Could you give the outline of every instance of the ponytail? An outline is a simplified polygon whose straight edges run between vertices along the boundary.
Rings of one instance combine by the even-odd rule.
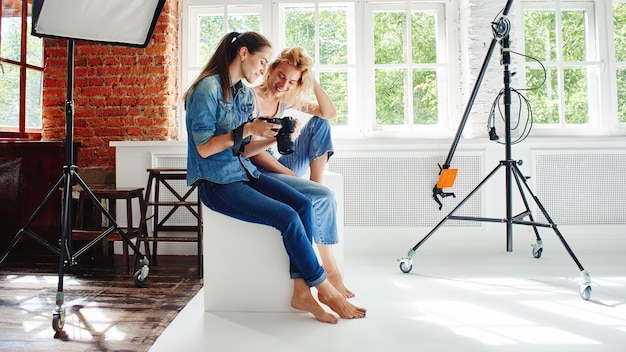
[[[266,47],[271,47],[269,40],[262,35],[256,32],[246,32],[242,33],[232,32],[227,34],[222,38],[215,51],[202,71],[185,93],[183,97],[185,104],[185,109],[188,95],[193,91],[200,81],[209,76],[219,74],[220,76],[220,83],[223,93],[223,98],[226,102],[232,95],[232,90],[229,71],[229,66],[236,58],[241,48],[246,47],[249,53],[253,54]]]

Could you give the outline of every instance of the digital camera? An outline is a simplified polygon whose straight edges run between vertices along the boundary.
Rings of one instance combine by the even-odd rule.
[[[278,130],[278,134],[276,135],[278,152],[282,155],[290,154],[294,152],[294,142],[292,136],[295,130],[295,120],[290,116],[286,116],[282,118],[261,118],[269,123],[280,124],[281,128]]]

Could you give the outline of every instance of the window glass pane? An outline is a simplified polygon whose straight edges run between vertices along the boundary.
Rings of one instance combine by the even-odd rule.
[[[43,67],[43,39],[32,35],[27,35],[27,57],[26,59],[28,64],[36,66]],[[28,17],[28,27],[30,32],[31,24],[31,17]]]
[[[524,13],[525,38],[525,50],[526,54],[539,60],[544,61],[556,61],[556,20],[554,11],[535,11],[531,10]]]
[[[5,72],[0,71],[0,75],[2,75],[0,82],[0,127],[19,128],[19,104],[20,100],[19,87],[19,69],[17,66],[6,63],[2,63],[2,70]]]
[[[325,72],[320,74],[320,84],[327,93],[335,105],[337,112],[336,118],[330,120],[332,125],[348,125],[348,77],[346,72]]]
[[[260,32],[260,16],[256,14],[239,14],[237,15],[231,15],[229,18],[229,31],[236,31],[241,33],[249,31],[253,31]]]
[[[626,68],[622,68],[617,70],[617,81],[618,103],[618,112],[619,122],[626,123]]]
[[[613,6],[614,28],[615,48],[616,61],[626,61],[626,3],[614,3]]]
[[[320,38],[320,64],[348,64],[347,49],[347,22],[346,24],[347,13],[345,7],[336,7],[330,8],[326,7],[321,9],[319,14],[320,18],[319,22]]]
[[[412,13],[411,25],[412,31],[412,55],[413,63],[437,63],[436,32],[436,13],[432,12],[417,11]]]
[[[212,14],[198,16],[199,40],[197,53],[199,57],[197,62],[201,65],[207,63],[217,47],[224,34],[224,8],[220,6],[215,7],[210,7]],[[260,31],[260,17],[258,8],[249,6],[229,6],[228,32],[236,31],[241,33],[248,31]]]
[[[405,70],[375,70],[375,77],[376,107],[376,125],[400,125],[404,124],[405,106],[405,93],[404,89],[407,75]]]
[[[200,22],[198,27],[200,31],[199,40],[199,48],[198,53],[199,57],[197,62],[202,64],[207,63],[223,36],[224,18],[222,15],[213,15],[209,16],[201,16],[199,19]]]
[[[545,83],[539,88],[544,79],[544,71],[540,69],[527,69],[526,73],[527,87],[534,87],[527,92],[527,97],[533,110],[534,123],[543,124],[555,124],[559,123],[559,111],[558,88],[558,74],[556,69],[547,69]]]
[[[562,11],[563,53],[563,61],[585,61],[586,57],[586,40],[585,13],[582,11]]]
[[[438,107],[437,76],[436,71],[432,70],[424,71],[414,71],[413,76],[413,118],[414,124],[438,124]]]
[[[29,69],[27,72],[26,97],[26,127],[39,129],[42,125],[42,85],[43,73],[39,71]]]
[[[1,28],[0,55],[4,58],[19,62],[20,61],[21,35],[21,13],[18,11],[20,8],[15,9],[10,7],[6,8],[3,7],[2,11]]]
[[[582,68],[571,68],[569,69],[564,69],[565,113],[566,123],[575,124],[581,124],[588,123],[588,103],[587,88],[586,69]]]
[[[404,34],[406,22],[406,17],[405,13],[399,12],[378,12],[374,14],[374,40],[375,64],[396,64],[405,62],[405,47],[406,39]]]
[[[315,52],[315,14],[313,6],[308,4],[308,7],[297,7],[299,8],[289,7],[285,8],[285,43],[286,47],[297,46],[303,47],[316,63]]]

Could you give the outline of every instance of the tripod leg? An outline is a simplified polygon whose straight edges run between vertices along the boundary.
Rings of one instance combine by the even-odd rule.
[[[98,209],[107,219],[111,225],[110,230],[102,234],[105,235],[115,230],[119,233],[126,245],[130,246],[136,255],[140,258],[139,261],[143,266],[134,275],[134,280],[137,285],[141,285],[149,273],[149,262],[146,256],[142,254],[137,246],[131,241],[127,235],[118,225],[113,217],[103,206],[98,199],[89,188],[86,183],[82,180],[78,174],[75,175],[76,181],[89,196]],[[83,253],[85,248],[78,254],[79,255]],[[92,243],[97,241],[94,240]]]
[[[407,257],[397,259],[400,263],[400,270],[404,273],[408,273],[412,270],[412,266],[413,258],[417,249],[423,245],[447,220],[451,218],[456,211],[462,206],[503,166],[503,163],[500,163],[464,198],[455,207],[424,237],[413,247],[408,251]]]
[[[27,221],[25,225],[21,228],[11,242],[9,246],[5,251],[0,259],[0,264],[4,261],[10,252],[17,244],[21,238],[24,233],[43,245],[49,249],[56,254],[58,253],[58,249],[42,238],[33,232],[28,230],[31,224],[38,216],[45,206],[58,191],[66,176],[64,174],[51,189],[45,198],[42,202],[36,209]]]
[[[515,218],[518,219],[524,216],[528,216],[531,222],[533,223],[532,226],[536,239],[536,243],[532,247],[532,253],[534,258],[540,258],[542,254],[543,249],[542,244],[542,240],[539,234],[537,226],[534,223],[535,221],[533,216],[523,188],[522,183],[526,181],[526,179],[521,173],[517,167],[515,167],[513,173],[519,192],[525,206],[526,212],[523,213]]]
[[[536,195],[531,190],[518,167],[514,165],[514,170],[515,174],[522,177],[521,180],[525,188],[531,196],[557,236],[570,256],[573,260],[580,271],[580,274],[583,281],[580,285],[579,294],[585,300],[589,300],[591,293],[591,281],[590,276],[584,268],[567,242],[559,230],[558,227],[551,218],[547,211]]]
[[[71,239],[71,221],[72,215],[71,208],[73,179],[72,178],[73,170],[66,166],[64,169],[64,178],[65,182],[63,194],[63,210],[58,267],[58,283],[52,322],[52,327],[56,333],[55,338],[61,338],[65,336],[63,330],[65,317],[64,298],[63,288],[64,284],[64,271],[66,263],[66,254],[68,260],[72,261],[70,247],[68,243]]]

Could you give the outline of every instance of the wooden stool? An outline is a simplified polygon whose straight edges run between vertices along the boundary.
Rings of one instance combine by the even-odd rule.
[[[97,207],[92,204],[92,200],[88,193],[84,190],[80,190],[78,199],[75,228],[72,232],[72,239],[92,241],[105,233],[103,231],[114,230],[102,238],[103,241],[125,241],[117,230],[115,231],[111,224],[103,224],[102,214]],[[109,201],[126,200],[126,216],[127,226],[121,227],[118,223],[118,228],[124,232],[129,240],[133,238],[137,239],[135,245],[139,248],[140,241],[143,241],[147,256],[149,256],[149,249],[147,241],[147,234],[145,223],[140,223],[138,227],[133,226],[133,213],[132,200],[137,199],[141,213],[145,213],[145,205],[143,195],[143,188],[122,188],[107,187],[103,188],[89,189],[101,202],[105,200]],[[134,254],[133,267],[131,268],[129,258],[128,243],[123,243],[123,264],[128,274],[132,273],[135,269],[137,258],[136,253]],[[85,211],[85,206],[91,203],[92,209],[91,216],[86,216]],[[95,219],[96,223],[89,223],[88,219]],[[109,214],[115,219],[114,212]],[[109,204],[109,211],[114,208]]]
[[[196,192],[195,197],[191,197],[197,186],[186,187],[186,169],[166,168],[157,169],[147,169],[149,175],[145,195],[146,210],[142,214],[142,222],[146,223],[148,219],[147,214],[147,207],[153,207],[152,222],[152,237],[148,236],[149,241],[152,241],[152,264],[157,266],[158,242],[197,242],[197,264],[198,272],[201,278],[203,273],[202,254],[202,236],[203,232],[201,210],[199,197]],[[171,220],[175,213],[187,209],[194,219],[195,225],[188,225],[172,224]],[[162,231],[187,232],[196,234],[189,236],[171,236],[167,237],[158,235]],[[159,210],[166,212],[165,217]],[[150,198],[153,193],[155,198]]]

